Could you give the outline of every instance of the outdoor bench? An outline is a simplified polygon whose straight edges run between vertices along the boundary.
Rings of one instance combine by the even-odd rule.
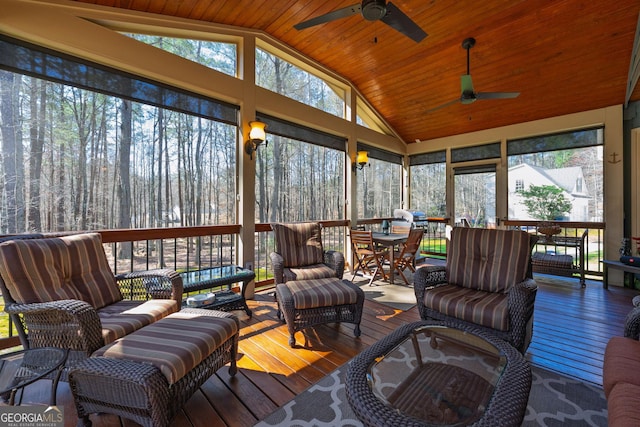
[[[538,245],[558,247],[573,248],[576,252],[576,260],[571,254],[563,254],[536,252],[532,254],[531,260],[533,272],[538,273],[571,277],[578,275],[580,279],[580,283],[583,288],[586,285],[585,280],[586,261],[585,244],[588,234],[588,230],[585,230],[581,236],[577,237],[554,237],[553,240],[542,240],[538,241]]]

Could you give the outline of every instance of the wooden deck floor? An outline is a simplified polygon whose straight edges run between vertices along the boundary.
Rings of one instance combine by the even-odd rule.
[[[361,351],[402,324],[419,320],[416,308],[402,312],[374,302],[366,301],[360,339],[353,338],[351,325],[326,325],[308,330],[305,335],[297,333],[298,349],[289,348],[286,327],[276,318],[276,307],[270,295],[260,295],[249,303],[255,314],[251,320],[243,314],[238,366],[240,372],[231,380],[225,367],[218,371],[187,403],[173,422],[174,426],[210,427],[215,426],[251,426],[344,363]],[[599,282],[589,282],[586,289],[581,289],[576,280],[570,281],[540,277],[534,319],[534,337],[526,357],[534,364],[600,385],[603,354],[607,340],[613,335],[622,335],[624,318],[631,308],[631,298],[639,292],[627,289],[615,288],[604,290]],[[65,426],[76,426],[75,410],[67,384],[61,384],[57,402],[65,407]],[[109,415],[91,416],[95,427],[134,426],[133,422]]]

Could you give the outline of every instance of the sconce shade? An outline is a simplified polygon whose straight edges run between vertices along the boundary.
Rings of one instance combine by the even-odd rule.
[[[357,154],[357,162],[359,165],[363,165],[368,163],[368,152],[366,151],[358,151]]]
[[[353,170],[359,169],[362,170],[364,166],[368,165],[368,152],[366,151],[358,151],[356,156],[356,160],[353,165]]]
[[[267,144],[266,139],[266,124],[262,122],[258,121],[249,121],[250,130],[249,135],[249,140],[245,144],[245,151],[250,157],[252,159],[253,152],[255,152],[260,144],[264,143]]]
[[[248,123],[251,127],[249,136],[252,141],[257,142],[257,141],[264,142],[266,139],[266,130],[265,132],[266,124],[259,121],[252,121]]]

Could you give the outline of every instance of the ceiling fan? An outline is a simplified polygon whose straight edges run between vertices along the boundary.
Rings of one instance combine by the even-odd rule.
[[[438,106],[427,111],[427,113],[452,105],[459,102],[463,104],[471,104],[477,100],[496,99],[505,99],[516,98],[521,93],[517,92],[475,92],[473,86],[472,79],[470,73],[470,55],[469,53],[471,48],[475,45],[476,41],[474,38],[467,38],[462,42],[462,46],[467,52],[467,74],[461,76],[461,96],[454,100]]]
[[[392,3],[384,0],[364,0],[359,4],[355,4],[351,6],[336,10],[328,13],[294,25],[297,30],[305,29],[317,25],[359,14],[369,21],[381,21],[418,43],[428,35],[422,29],[396,6]]]

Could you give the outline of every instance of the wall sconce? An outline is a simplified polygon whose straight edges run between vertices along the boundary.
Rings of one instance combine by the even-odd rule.
[[[260,144],[264,142],[266,147],[269,144],[266,140],[266,132],[265,130],[267,125],[265,123],[258,121],[250,121],[249,124],[250,128],[249,139],[245,144],[245,151],[250,157],[252,160],[252,154],[256,151]]]
[[[352,166],[354,173],[357,169],[361,170],[367,165],[369,160],[368,157],[368,152],[366,151],[358,151],[357,154],[356,159]]]

